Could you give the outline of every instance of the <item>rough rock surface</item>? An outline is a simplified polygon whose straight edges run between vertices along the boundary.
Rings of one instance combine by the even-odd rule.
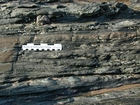
[[[140,7],[131,3],[129,6],[123,3],[113,2],[91,2],[77,3],[70,0],[46,0],[42,1],[36,0],[26,1],[22,0],[20,3],[15,0],[0,0],[0,11],[0,98],[0,105],[53,105],[61,104],[76,105],[94,104],[97,105],[111,105],[115,103],[125,105],[140,105],[140,28]],[[21,48],[23,44],[32,43],[43,43],[60,43],[64,46],[62,51],[23,51]],[[49,25],[46,21],[38,25],[37,16],[46,16],[49,21]],[[68,1],[70,3],[63,3]]]

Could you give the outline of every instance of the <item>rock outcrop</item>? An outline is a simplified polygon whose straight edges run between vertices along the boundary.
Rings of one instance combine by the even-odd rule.
[[[140,13],[139,8],[132,4],[128,5],[122,3],[112,2],[94,2],[90,3],[88,2],[80,4],[74,2],[70,0],[48,0],[40,1],[36,0],[29,2],[23,0],[22,4],[16,1],[9,0],[1,0],[0,18],[0,92],[0,105],[16,105],[18,104],[23,105],[27,104],[32,105],[51,105],[58,104],[79,105],[83,104],[108,105],[116,103],[116,105],[121,104],[127,105],[130,104],[129,99],[134,100],[130,102],[136,105],[140,104],[140,55]],[[51,43],[49,44],[60,43],[63,47],[63,51],[24,51],[21,49],[22,45],[29,43]],[[109,91],[104,89],[113,89]],[[100,92],[103,88],[104,92]],[[123,85],[123,88],[119,87]]]

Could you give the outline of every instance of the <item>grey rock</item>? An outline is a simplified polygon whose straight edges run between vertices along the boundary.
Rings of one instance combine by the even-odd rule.
[[[119,26],[120,28],[125,27],[129,27],[133,26],[137,24],[137,22],[133,21],[126,20],[122,21],[118,23],[117,23],[114,25],[111,26],[118,28]]]
[[[0,19],[0,24],[2,25],[6,24],[10,24],[19,23],[17,22],[22,21],[22,18],[15,18],[11,19]]]
[[[95,73],[100,74],[121,74],[121,70],[120,72],[119,68],[114,68],[116,69],[107,67],[106,68],[104,67],[102,68],[100,68],[95,71]]]
[[[112,15],[118,13],[127,9],[127,7],[126,5],[121,3],[116,4],[108,3],[110,2],[107,2],[103,3],[96,3],[78,4],[73,3],[69,4],[65,4],[59,5],[61,4],[51,5],[45,5],[41,6],[33,3],[26,5],[25,4],[19,5],[14,4],[12,5],[7,5],[3,7],[3,11],[0,12],[2,20],[4,18],[19,18],[19,16],[22,20],[22,22],[34,22],[36,17],[39,15],[48,15],[48,17],[52,20],[54,19],[56,21],[61,21],[65,22],[70,21],[76,21],[78,19],[87,19],[84,17],[91,17],[103,15]]]
[[[0,0],[0,3],[5,3],[11,1],[9,0]]]
[[[107,93],[103,93],[102,95],[98,95],[87,97],[83,97],[85,96],[78,98],[80,97],[76,97],[72,100],[75,100],[71,103],[67,105],[74,105],[82,103],[84,104],[93,105],[91,104],[95,103],[95,105],[107,105],[114,104],[116,105],[120,103],[125,105],[128,104],[134,104],[138,105],[139,103],[138,99],[139,95],[140,94],[134,95],[136,94],[132,95],[130,91],[134,91],[137,90],[139,94],[139,87],[137,88],[130,89],[123,91],[118,91],[112,92],[114,91]],[[110,101],[105,100],[108,98],[106,97],[110,97],[111,98]],[[131,101],[128,100],[130,99]],[[125,98],[122,98],[123,97]],[[132,101],[133,100],[135,101]]]
[[[71,84],[75,83],[80,82],[80,79],[76,77],[68,77],[67,79]]]
[[[80,17],[81,16],[92,16],[98,14],[100,10],[100,3],[92,3],[88,4],[84,5],[86,4],[81,5],[83,4],[79,5],[80,4],[73,4],[69,5],[66,9],[67,13]],[[76,8],[78,9],[73,9]]]
[[[42,1],[32,0],[29,2],[25,1],[21,4],[15,3],[17,1],[12,1],[9,3],[5,3],[1,4],[0,17],[0,94],[0,104],[11,105],[19,104],[22,105],[35,105],[74,104],[106,104],[113,104],[117,102],[117,104],[129,104],[129,100],[133,98],[135,104],[139,103],[139,85],[134,85],[140,83],[140,56],[139,52],[140,38],[140,31],[139,10],[136,11],[122,3],[109,2],[101,3],[83,3],[79,4],[73,3],[64,3],[60,2],[54,3],[45,3],[51,0]],[[22,44],[33,43],[37,44],[42,43],[48,43],[53,44],[58,43],[62,44],[63,48],[61,51],[22,51]],[[120,89],[119,86],[127,87],[129,83],[132,85],[132,89]],[[107,93],[100,93],[102,90],[112,90],[112,87],[120,91],[104,91]],[[92,95],[98,91],[100,91],[98,95]],[[47,24],[50,22],[51,20],[51,24]]]

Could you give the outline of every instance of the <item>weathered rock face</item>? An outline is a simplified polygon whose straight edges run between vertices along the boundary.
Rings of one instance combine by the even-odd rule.
[[[140,84],[140,31],[139,27],[140,23],[140,13],[133,5],[129,6],[122,3],[108,2],[98,2],[81,4],[71,3],[59,3],[41,4],[36,1],[36,3],[31,2],[27,4],[23,3],[23,4],[16,3],[16,1],[12,1],[11,3],[7,3],[1,4],[0,14],[0,81],[0,105],[13,105],[18,104],[22,105],[26,104],[33,105],[39,105],[70,104],[74,105],[83,104],[107,105],[119,101],[118,104],[128,104],[128,99],[133,98],[134,100],[132,104],[138,105],[139,104]],[[32,43],[43,43],[61,43],[63,47],[63,51],[23,51],[21,48],[23,44]],[[109,91],[105,91],[102,93],[94,94],[95,90],[98,90],[111,88],[115,88],[122,85],[124,86],[133,85],[128,88],[119,88],[116,92]],[[47,17],[43,20],[40,20],[43,16]],[[52,0],[46,0],[43,2],[50,1]],[[125,97],[122,99],[119,97]],[[113,99],[110,101],[107,99]],[[41,17],[37,20],[40,15]],[[39,21],[41,24],[38,25]]]

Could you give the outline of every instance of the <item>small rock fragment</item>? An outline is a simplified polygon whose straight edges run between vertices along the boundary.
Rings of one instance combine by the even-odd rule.
[[[50,24],[50,18],[49,20],[48,16],[44,15],[38,15],[36,19],[36,23],[37,25],[41,25]]]

